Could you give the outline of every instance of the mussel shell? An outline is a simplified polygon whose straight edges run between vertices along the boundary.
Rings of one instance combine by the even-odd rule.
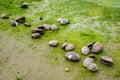
[[[68,52],[67,54],[66,52],[66,57],[68,60],[75,61],[79,61],[80,59],[80,57],[77,53],[73,52]]]
[[[47,29],[43,26],[39,26],[38,29],[42,29],[44,31]]]
[[[65,48],[67,45],[67,43],[63,43],[65,44],[62,44],[62,49],[66,49]]]
[[[49,45],[55,47],[59,46],[58,45],[58,41],[54,40],[50,40],[52,41],[49,41]]]
[[[85,55],[89,54],[90,52],[90,51],[89,47],[85,46],[83,47],[82,48],[82,54]]]
[[[89,70],[93,72],[96,72],[98,69],[96,64],[94,63],[92,63],[88,65],[87,68]]]
[[[112,62],[108,62],[101,59],[101,62],[106,65],[111,66],[114,64]]]
[[[93,63],[94,63],[94,59],[92,58],[85,58],[85,60],[83,62],[83,66],[86,67],[90,64]]]
[[[67,44],[65,48],[65,50],[70,51],[74,49],[74,44],[70,44],[72,43],[68,44]]]
[[[91,51],[93,53],[98,53],[102,52],[103,48],[102,44],[101,44],[98,42],[97,42],[93,44]]]
[[[61,19],[60,22],[63,26],[64,25],[68,24],[68,20],[66,19]]]
[[[25,23],[26,19],[25,17],[18,17],[18,19],[17,17],[15,21],[17,21],[19,23]]]
[[[35,39],[40,38],[40,33],[32,33],[31,38]]]

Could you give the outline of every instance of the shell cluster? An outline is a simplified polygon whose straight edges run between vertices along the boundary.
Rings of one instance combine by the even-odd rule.
[[[90,43],[82,47],[81,51],[83,55],[88,55],[89,53],[93,53],[92,55],[87,58],[85,58],[85,60],[83,62],[83,66],[89,70],[93,72],[97,71],[98,69],[97,64],[95,62],[95,55],[103,51],[103,45],[101,43],[97,42],[92,42],[94,43]],[[67,59],[71,61],[79,61],[81,59],[79,54],[75,52],[72,51],[74,48],[75,47],[74,44],[70,43],[65,43],[63,44],[62,45],[62,49],[67,50],[65,51],[70,51],[68,52],[67,52],[65,56],[66,58]],[[44,24],[38,27],[37,28],[37,29],[32,30],[31,38],[36,39],[42,37],[40,36],[44,34],[44,31],[49,30],[54,30],[58,29],[57,25],[55,24],[51,25],[51,26],[48,24]],[[13,21],[11,23],[12,26],[18,26],[19,23],[23,24],[27,27],[28,27],[32,26],[26,22],[26,17],[22,16],[20,17],[18,17]],[[113,59],[109,56],[101,56],[101,62],[106,65],[111,66],[113,65]],[[62,18],[58,18],[57,20],[61,25],[65,25],[69,24],[69,23],[68,19]],[[57,47],[59,43],[58,42],[57,40],[53,40],[49,41],[49,46],[56,47]],[[28,3],[24,2],[21,4],[21,8],[28,8]],[[0,17],[2,19],[8,19],[9,17],[8,15],[4,14],[3,13]],[[44,19],[41,16],[39,19],[40,21]],[[66,67],[65,71],[69,71],[68,67],[67,69]]]
[[[92,42],[94,43],[90,43],[83,47],[82,46],[82,50],[81,50],[83,55],[87,55],[91,52],[92,53],[97,54],[101,52],[102,52],[103,48],[102,44],[98,42]]]
[[[57,25],[55,24],[54,24],[51,26],[47,24],[44,24],[38,27],[36,28],[38,29],[32,30],[31,38],[32,37],[34,39],[40,38],[40,36],[44,34],[44,31],[49,30],[54,30],[58,29]]]
[[[96,72],[98,69],[97,64],[95,62],[95,57],[97,54],[98,53],[102,52],[103,48],[102,44],[98,42],[92,42],[94,43],[90,43],[83,47],[82,48],[82,54],[84,55],[88,55],[89,53],[93,53],[95,54],[91,54],[88,58],[85,58],[83,62],[83,66],[88,70],[94,72]],[[66,58],[67,59],[71,61],[79,61],[81,59],[79,54],[75,52],[72,51],[70,51],[74,49],[74,44],[70,43],[66,43],[62,44],[62,49],[63,49],[70,52],[67,52],[65,56]],[[113,65],[113,59],[111,57],[107,56],[102,56],[101,58],[101,62],[106,65],[110,66]],[[58,41],[56,40],[51,40],[50,42],[49,40],[49,45],[54,47],[58,46]]]
[[[12,26],[18,26],[19,23],[23,24],[27,27],[31,27],[31,25],[26,22],[26,17],[22,16],[20,17],[18,17],[13,21],[11,23]]]
[[[94,59],[90,57],[89,58],[85,58],[85,60],[83,62],[83,66],[87,68],[89,70],[94,72],[98,70],[97,65],[95,63]]]

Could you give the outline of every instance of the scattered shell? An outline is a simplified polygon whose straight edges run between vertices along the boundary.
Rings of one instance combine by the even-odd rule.
[[[51,26],[47,24],[45,24],[43,25],[45,29],[50,30],[51,28]]]
[[[53,24],[51,27],[51,30],[53,30],[57,29],[57,25]]]
[[[74,49],[74,44],[70,44],[72,43],[68,44],[67,44],[65,48],[65,50],[69,51]]]
[[[85,46],[82,48],[82,54],[85,55],[89,54],[90,52],[90,51],[89,47]]]
[[[66,19],[60,19],[60,23],[63,25],[64,25],[68,24],[68,20]]]
[[[86,58],[83,62],[83,66],[86,67],[90,64],[93,63],[94,63],[94,59],[92,58]]]
[[[12,21],[11,24],[13,26],[18,26],[18,22],[14,21]]]
[[[42,29],[44,31],[47,29],[42,25],[38,27],[38,29]]]
[[[92,63],[88,65],[87,68],[89,70],[94,72],[98,70],[97,65],[94,63]]]
[[[90,50],[95,42],[93,42],[88,44],[87,45],[88,48],[89,46]]]
[[[32,30],[32,33],[42,33],[44,31],[41,29],[35,29],[37,30]]]
[[[25,23],[23,24],[27,27],[31,27],[31,25],[27,23]]]
[[[62,49],[66,49],[65,48],[67,45],[67,43],[63,43],[65,44],[62,44]]]
[[[35,39],[40,38],[40,33],[32,33],[31,37]]]
[[[62,18],[58,18],[57,21],[60,22]]]
[[[17,17],[15,21],[17,21],[19,23],[25,23],[26,20],[25,17],[18,17],[18,19]]]
[[[2,18],[0,19],[8,19],[10,17],[8,15],[4,14],[3,13],[0,17]]]
[[[50,40],[52,41],[49,41],[49,45],[54,47],[58,46],[58,41],[54,40]]]
[[[68,60],[75,61],[79,61],[80,59],[80,57],[77,53],[73,52],[68,52],[67,54],[66,52],[66,57]]]
[[[103,49],[102,43],[101,45],[99,42],[97,42],[93,44],[92,49],[93,54],[94,53],[98,53],[102,51]]]
[[[113,65],[113,59],[111,57],[107,56],[102,56],[101,59],[102,63],[110,66]]]
[[[21,8],[28,8],[28,3],[24,2],[21,4]]]

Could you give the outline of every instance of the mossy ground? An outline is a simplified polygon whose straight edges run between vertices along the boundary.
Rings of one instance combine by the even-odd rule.
[[[22,9],[21,10],[20,5],[25,0],[0,0],[0,14],[1,14],[5,13],[10,15],[10,18],[7,20],[0,19],[0,80],[89,80],[120,80],[120,24],[120,1],[118,0],[105,0],[103,1],[99,0],[93,1],[95,0],[48,0],[48,2],[45,2],[45,0],[26,0],[25,2],[29,2],[29,8],[27,9]],[[81,53],[81,48],[88,43],[96,41],[97,41],[103,44],[104,48],[104,51],[96,56],[96,62],[98,66],[98,72],[94,73],[93,73],[89,71],[84,68],[83,67],[82,63],[85,58],[89,56],[83,56]],[[67,42],[75,44],[75,48],[73,51],[77,52],[80,56],[81,58],[80,62],[71,62],[65,59],[65,55],[66,51],[62,50],[61,47],[62,43]],[[46,31],[44,36],[43,34],[40,39],[34,39],[36,40],[31,39],[31,31],[32,29],[36,29],[39,25],[43,25],[41,24],[51,24],[49,25],[55,24],[57,25],[59,29],[54,31]],[[27,20],[27,22],[31,24],[33,26],[31,27],[25,27],[25,26],[21,24],[17,27],[13,27],[10,25],[10,21],[14,20],[14,19],[19,16],[25,16]],[[100,57],[103,55],[107,55],[112,57],[114,61],[114,65],[110,67],[102,64],[100,61]],[[70,24],[69,24],[65,26],[60,25],[56,20],[61,17],[66,18],[70,21]],[[59,41],[59,46],[55,48],[50,47],[48,46],[48,42],[53,39],[55,39]],[[70,70],[69,72],[65,72],[64,68],[69,68]],[[42,21],[39,20],[39,17],[43,17]]]

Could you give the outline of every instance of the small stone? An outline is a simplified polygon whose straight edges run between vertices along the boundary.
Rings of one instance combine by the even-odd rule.
[[[96,64],[94,63],[92,63],[88,65],[87,68],[89,70],[93,72],[97,71],[98,69]]]
[[[110,66],[113,65],[113,59],[111,57],[107,56],[102,56],[101,59],[102,63]]]
[[[57,25],[54,24],[51,26],[51,30],[56,30],[57,29]]]
[[[59,46],[58,45],[58,41],[54,40],[50,40],[52,41],[49,41],[49,45],[55,47]]]
[[[68,44],[69,43],[65,43],[63,44],[62,45],[62,49],[66,49],[65,48]]]
[[[18,26],[18,22],[14,21],[12,21],[11,24],[13,26]]]
[[[82,48],[82,53],[83,55],[87,55],[91,52],[90,51],[89,47],[85,46]]]
[[[66,52],[66,57],[68,60],[75,61],[79,61],[80,59],[80,57],[77,53],[73,52],[68,52],[67,54]]]
[[[9,16],[5,14],[2,14],[1,17],[1,19],[9,19]]]
[[[27,23],[25,23],[23,24],[27,27],[31,27],[31,25]]]
[[[74,44],[70,44],[72,43],[68,44],[67,44],[65,48],[65,50],[70,51],[74,49]]]
[[[61,19],[60,22],[63,26],[64,25],[68,24],[68,20],[66,19]]]
[[[70,70],[67,68],[65,68],[65,72],[68,72]]]
[[[85,58],[85,60],[83,62],[83,66],[86,67],[90,64],[93,63],[94,63],[94,59],[92,58]]]
[[[95,53],[100,53],[103,49],[102,43],[101,45],[99,42],[97,42],[93,44],[92,48],[92,52]]]
[[[15,21],[17,21],[19,23],[25,23],[26,20],[25,17],[18,17],[18,19],[17,17]]]
[[[47,24],[45,24],[43,25],[45,29],[50,30],[51,28],[51,26]]]
[[[24,2],[21,4],[21,8],[28,8],[28,3]]]
[[[30,36],[35,39],[40,38],[40,33],[34,33]]]

